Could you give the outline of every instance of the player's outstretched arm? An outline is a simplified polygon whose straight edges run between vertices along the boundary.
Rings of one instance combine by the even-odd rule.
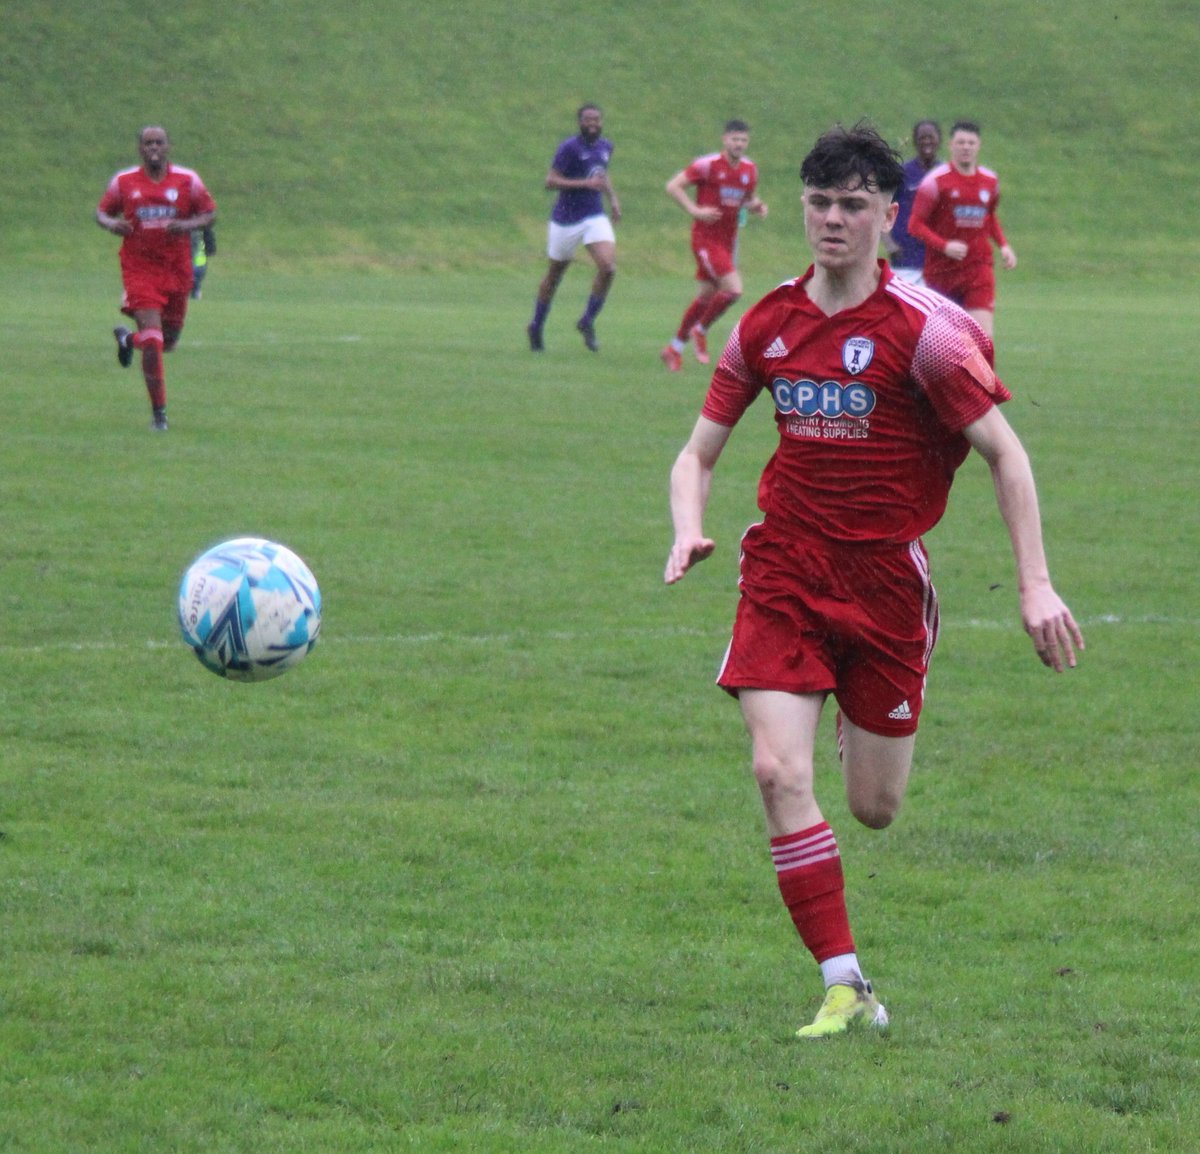
[[[1027,455],[1019,440],[998,409],[992,408],[986,415],[965,429],[964,433],[972,445],[986,460],[991,471],[999,508],[1008,530],[1016,562],[1023,625],[1043,663],[1059,672],[1077,665],[1077,652],[1085,648],[1083,636],[1069,609],[1052,586],[1046,562],[1035,483]]]
[[[664,583],[673,584],[680,580],[692,566],[710,556],[715,548],[715,542],[703,534],[703,519],[716,463],[731,432],[730,428],[716,423],[702,416],[698,420],[689,440],[677,458],[671,472],[670,485],[670,506],[675,535],[664,572]]]

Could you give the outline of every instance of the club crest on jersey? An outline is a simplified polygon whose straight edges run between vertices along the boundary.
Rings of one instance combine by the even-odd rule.
[[[872,361],[875,349],[874,341],[864,337],[852,337],[847,340],[843,346],[842,353],[843,364],[847,372],[853,376],[861,375]]]
[[[170,203],[174,203],[178,198],[178,190],[174,188],[168,188],[165,193],[166,198]]]

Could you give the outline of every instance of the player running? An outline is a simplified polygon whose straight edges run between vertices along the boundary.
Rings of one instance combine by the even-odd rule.
[[[548,228],[548,268],[538,290],[533,317],[526,330],[532,352],[544,351],[543,330],[555,293],[580,244],[584,246],[597,267],[586,307],[576,326],[589,350],[598,351],[594,325],[615,277],[615,235],[612,222],[621,220],[620,205],[607,171],[613,150],[612,142],[602,136],[603,120],[601,108],[589,103],[578,110],[579,134],[561,142],[545,179],[545,188],[558,191]],[[604,212],[604,197],[608,200],[611,219]]]
[[[978,164],[981,131],[975,122],[958,121],[950,133],[950,162],[932,169],[917,189],[908,224],[908,233],[925,245],[924,279],[928,285],[962,306],[991,337],[994,331],[995,281],[992,244],[998,245],[1005,268],[1016,268],[1017,256],[1007,241],[996,212],[1000,197],[998,178],[993,171]]]
[[[769,394],[780,439],[757,490],[764,518],[743,537],[739,604],[718,684],[738,698],[747,728],[780,894],[805,945],[821,969],[827,995],[814,1021],[797,1032],[804,1039],[844,1033],[854,1022],[883,1027],[889,1019],[861,969],[847,913],[840,848],[814,796],[814,742],[824,703],[831,693],[839,704],[839,742],[849,809],[860,822],[877,830],[892,823],[906,791],[939,611],[922,537],[944,513],[955,471],[973,448],[987,461],[1015,558],[1022,620],[1041,660],[1056,671],[1073,665],[1084,638],[1051,583],[1045,557],[1035,484],[1026,453],[997,406],[1011,396],[992,370],[992,342],[964,311],[941,296],[896,278],[876,253],[897,212],[893,197],[903,177],[901,159],[870,125],[830,130],[819,139],[801,166],[805,230],[815,261],[805,274],[770,293],[741,318],[725,347],[697,422],[670,475],[674,537],[663,579],[672,584],[715,550],[702,525],[713,473],[733,428],[760,393]]]
[[[696,263],[696,279],[702,287],[685,312],[675,335],[659,356],[672,373],[682,369],[682,352],[689,340],[693,342],[698,363],[708,365],[707,333],[711,325],[742,295],[743,285],[736,264],[738,230],[745,213],[766,217],[769,207],[757,196],[758,172],[756,164],[745,155],[751,135],[746,121],[734,119],[725,123],[721,151],[699,157],[667,182],[666,191],[692,219],[691,244]],[[687,193],[690,186],[695,186],[695,199]]]

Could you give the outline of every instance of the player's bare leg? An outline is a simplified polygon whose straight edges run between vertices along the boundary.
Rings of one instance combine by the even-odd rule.
[[[976,321],[987,335],[991,338],[994,334],[994,311],[986,309],[967,309],[968,314]]]
[[[889,737],[871,733],[855,725],[842,715],[841,726],[843,771],[849,808],[857,820],[872,829],[883,829],[892,822],[900,809],[908,784],[915,745],[915,734],[899,737]]]
[[[813,749],[825,695],[742,689],[739,700],[753,746],[753,767],[765,810],[773,860],[781,895],[799,934],[821,969],[827,997],[813,1022],[797,1031],[800,1037],[823,1037],[844,1032],[858,1021],[879,1027],[887,1025],[887,1014],[861,973],[845,904],[844,877],[836,839],[822,815],[813,793]]]

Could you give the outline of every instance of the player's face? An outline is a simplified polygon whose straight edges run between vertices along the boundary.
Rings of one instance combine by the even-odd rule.
[[[586,109],[579,115],[579,122],[581,135],[590,142],[599,139],[602,129],[602,115],[599,109]]]
[[[745,132],[735,131],[724,134],[722,138],[724,152],[728,160],[732,162],[737,162],[745,155],[749,144],[749,134]]]
[[[965,172],[970,172],[974,170],[980,149],[980,138],[976,133],[960,130],[952,135],[950,142],[950,150],[952,159],[956,167]]]
[[[877,257],[882,234],[890,228],[896,216],[897,206],[887,194],[857,186],[850,188],[824,188],[805,186],[803,197],[806,236],[814,255],[815,264],[830,270],[850,269],[873,265]]]
[[[160,128],[146,128],[142,133],[139,139],[139,152],[142,160],[147,170],[153,173],[161,171],[166,165],[170,147],[168,138],[164,130]]]
[[[914,141],[918,157],[928,166],[935,160],[940,147],[941,141],[940,134],[932,125],[922,125],[915,134]]]

